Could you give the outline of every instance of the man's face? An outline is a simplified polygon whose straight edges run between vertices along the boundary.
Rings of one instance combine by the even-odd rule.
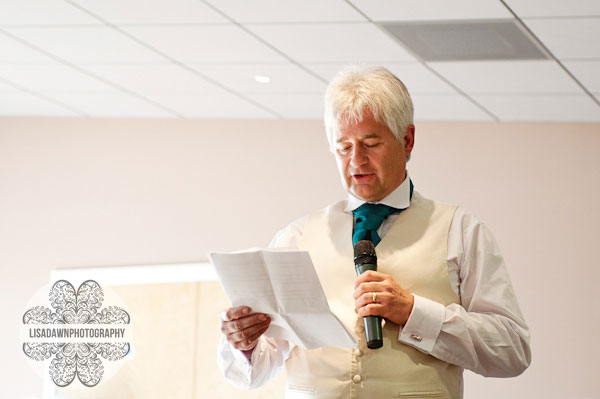
[[[405,138],[402,142],[397,140],[389,128],[375,121],[371,113],[367,111],[363,113],[363,122],[342,124],[334,135],[335,153],[337,164],[346,190],[358,198],[368,201],[379,201],[389,194],[405,180],[406,157],[412,150],[414,142],[414,128],[412,124],[406,131]]]

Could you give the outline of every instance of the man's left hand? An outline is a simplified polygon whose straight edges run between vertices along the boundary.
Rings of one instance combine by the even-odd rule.
[[[414,298],[412,294],[403,288],[395,281],[393,277],[387,274],[369,270],[361,274],[356,281],[354,294],[355,306],[359,317],[363,317],[371,315],[376,316],[380,316],[392,322],[403,326],[407,321],[412,311],[414,303]],[[373,302],[373,293],[376,293],[376,303]]]

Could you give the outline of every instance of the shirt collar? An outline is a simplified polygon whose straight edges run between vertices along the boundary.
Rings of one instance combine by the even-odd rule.
[[[406,176],[403,182],[394,190],[380,201],[370,202],[373,203],[378,203],[390,206],[395,208],[402,209],[409,207],[410,203],[410,180],[408,172],[406,170]],[[349,193],[348,193],[346,206],[344,210],[345,212],[349,213],[356,209],[365,203],[365,201],[356,197]]]

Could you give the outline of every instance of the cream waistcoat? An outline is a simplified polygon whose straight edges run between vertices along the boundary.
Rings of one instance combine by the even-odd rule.
[[[308,250],[332,310],[347,326],[352,326],[360,339],[358,350],[330,347],[307,350],[295,347],[286,363],[288,383],[286,398],[462,398],[462,368],[434,358],[398,341],[399,326],[391,322],[385,323],[383,329],[383,348],[372,350],[367,348],[362,320],[355,315],[353,294],[356,277],[353,260],[352,236],[353,214],[343,212],[345,201],[340,201],[308,217],[298,249]],[[447,266],[447,246],[448,232],[456,207],[426,199],[415,192],[410,207],[402,212],[377,247],[378,271],[392,275],[397,282],[410,292],[446,305],[459,302],[448,281]]]

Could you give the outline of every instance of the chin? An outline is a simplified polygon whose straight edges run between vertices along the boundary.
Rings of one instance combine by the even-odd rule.
[[[352,191],[352,194],[356,197],[363,200],[368,202],[373,200],[374,195],[371,193],[367,193],[356,191]]]

